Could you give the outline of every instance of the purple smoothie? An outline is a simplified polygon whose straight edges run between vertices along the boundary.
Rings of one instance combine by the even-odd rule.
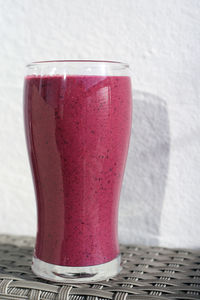
[[[87,266],[105,263],[117,257],[119,253],[117,230],[119,198],[127,154],[131,127],[131,82],[128,76],[36,76],[26,76],[25,83],[25,124],[27,141],[37,201],[38,221],[38,228],[35,252],[35,256],[41,260],[53,264],[67,266]]]

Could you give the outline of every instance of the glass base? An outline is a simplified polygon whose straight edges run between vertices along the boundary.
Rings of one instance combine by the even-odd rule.
[[[118,274],[121,270],[121,254],[113,260],[103,264],[91,266],[81,267],[75,267],[61,266],[47,263],[33,256],[32,266],[32,270],[35,275],[44,279],[57,282],[74,283],[82,283],[98,281],[104,280],[112,277]]]

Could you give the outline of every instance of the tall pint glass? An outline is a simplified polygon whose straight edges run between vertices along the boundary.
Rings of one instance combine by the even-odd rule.
[[[132,105],[131,84],[128,65],[124,63],[108,61],[64,61],[45,61],[32,63],[27,66],[27,73],[25,78],[24,99],[25,131],[30,162],[34,183],[37,206],[37,220],[38,227],[32,269],[36,275],[49,280],[61,282],[86,282],[102,280],[116,275],[120,270],[120,257],[118,239],[118,208],[120,193],[127,155],[131,128]]]

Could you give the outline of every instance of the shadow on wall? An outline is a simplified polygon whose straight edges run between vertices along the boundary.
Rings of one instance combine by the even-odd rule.
[[[165,193],[165,188],[168,170],[170,146],[169,125],[167,106],[166,102],[157,96],[139,91],[134,91],[133,96],[133,115],[131,139],[126,169],[121,196],[119,215],[119,236],[120,242],[127,244],[159,245],[159,234],[162,210]]]

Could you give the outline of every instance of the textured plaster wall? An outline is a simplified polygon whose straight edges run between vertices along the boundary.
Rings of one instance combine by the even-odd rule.
[[[120,203],[119,234],[121,242],[170,246],[193,247],[200,247],[200,85],[200,1],[196,0],[83,0],[0,0],[0,38],[1,42],[0,53],[0,219],[0,233],[36,234],[36,214],[34,194],[24,139],[22,105],[24,65],[31,61],[47,59],[99,59],[128,61],[132,69],[134,102],[133,107],[133,127],[129,155]]]

